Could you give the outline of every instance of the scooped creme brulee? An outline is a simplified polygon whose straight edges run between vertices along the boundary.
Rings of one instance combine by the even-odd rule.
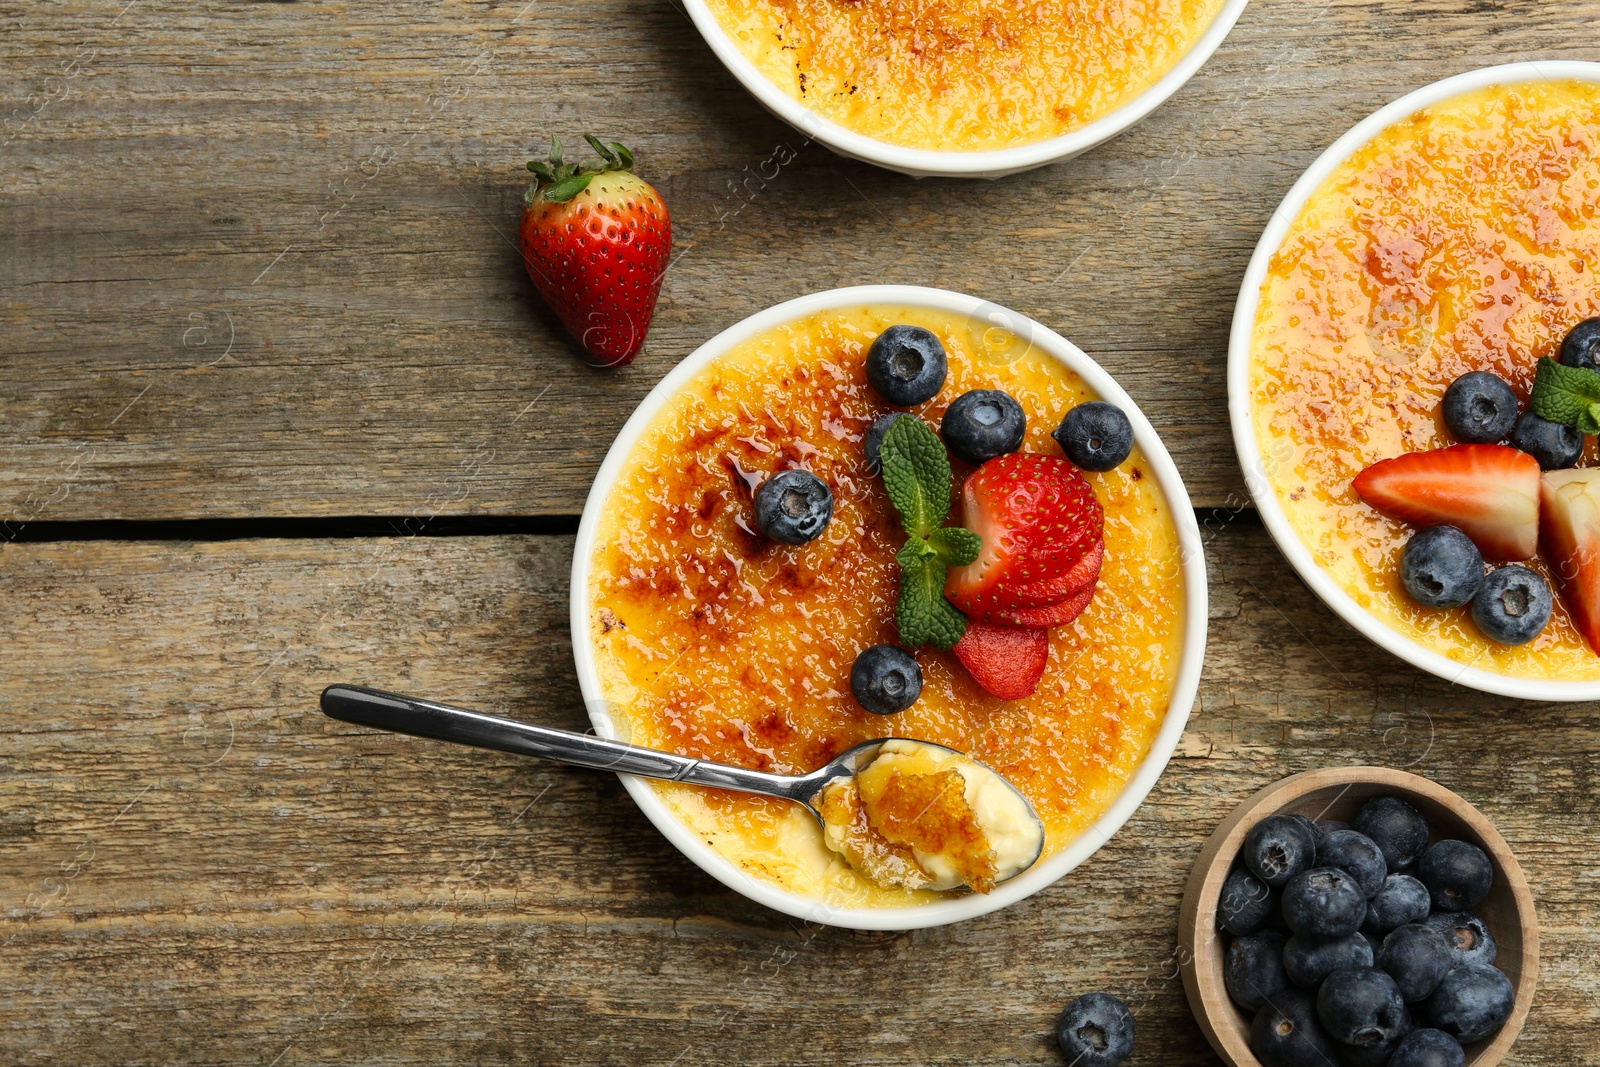
[[[622,740],[778,774],[807,774],[858,743],[883,737],[927,741],[969,755],[1017,787],[1045,826],[1044,857],[1059,851],[1103,815],[1149,750],[1167,712],[1179,656],[1184,608],[1178,535],[1166,500],[1119,411],[1096,400],[1075,373],[1015,335],[955,314],[911,306],[863,306],[823,311],[779,325],[736,346],[702,368],[649,420],[603,502],[589,566],[588,616],[600,691]],[[1004,783],[886,746],[885,758],[817,801],[837,851],[811,815],[792,802],[666,783],[652,785],[685,824],[740,869],[786,890],[837,907],[896,907],[940,900],[954,883],[986,890],[1030,844],[1005,828]],[[1007,554],[1042,516],[1064,533],[1028,559]],[[925,530],[907,519],[908,481],[933,488],[916,499]],[[954,496],[965,528],[936,528]],[[868,367],[892,337],[908,342],[890,357]],[[1051,433],[1069,412],[1075,430],[1058,444]],[[918,377],[922,350],[937,362],[938,375]],[[984,620],[1014,614],[1027,626]]]
[[[1253,422],[1267,483],[1304,546],[1345,593],[1396,632],[1461,664],[1508,676],[1565,681],[1600,680],[1600,563],[1590,477],[1567,469],[1594,464],[1593,442],[1540,403],[1535,376],[1590,376],[1600,341],[1600,264],[1600,86],[1569,80],[1495,86],[1434,105],[1385,130],[1343,163],[1306,202],[1268,267],[1251,342],[1250,390]]]
[[[977,151],[1027,144],[1070,132],[1109,114],[1153,85],[1194,45],[1220,11],[1222,0],[843,0],[708,0],[708,7],[723,29],[769,81],[812,111],[856,133],[894,144],[930,150]]]

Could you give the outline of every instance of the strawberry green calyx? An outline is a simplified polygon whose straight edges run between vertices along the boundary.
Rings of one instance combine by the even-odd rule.
[[[959,641],[966,629],[966,618],[942,595],[948,567],[970,564],[978,555],[982,544],[976,535],[960,527],[943,527],[951,501],[952,474],[943,442],[915,416],[897,419],[885,435],[880,452],[885,487],[905,529],[907,540],[895,557],[901,568],[896,619],[902,642],[912,648],[928,643],[945,650]]]
[[[586,189],[595,175],[612,171],[631,172],[634,164],[634,157],[628,148],[617,142],[605,144],[591,134],[584,134],[585,139],[601,158],[600,163],[581,166],[565,162],[563,144],[558,136],[553,136],[548,162],[535,160],[527,162],[527,169],[536,176],[536,183],[527,190],[526,201],[531,204],[536,196],[542,195],[545,200],[554,203],[565,203]]]

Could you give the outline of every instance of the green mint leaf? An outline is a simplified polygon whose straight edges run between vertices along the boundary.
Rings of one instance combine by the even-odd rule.
[[[943,443],[925,423],[914,417],[905,417],[895,421],[885,435],[880,451],[884,483],[890,499],[900,516],[907,535],[914,540],[925,538],[942,525],[950,507],[952,480],[951,468]]]
[[[937,554],[934,548],[925,540],[918,538],[908,538],[896,556],[896,561],[903,570],[911,569],[921,566],[925,563],[936,559]]]
[[[946,566],[965,566],[975,561],[981,551],[982,543],[978,535],[962,527],[945,527],[932,531],[927,542],[933,555]]]
[[[1540,358],[1530,401],[1530,409],[1541,418],[1577,428],[1584,434],[1600,433],[1600,373],[1584,368],[1566,366],[1548,357]]]
[[[928,643],[946,651],[960,640],[966,630],[966,619],[943,595],[947,567],[933,559],[924,559],[914,566],[902,566],[896,615],[896,621],[902,644],[912,649]]]

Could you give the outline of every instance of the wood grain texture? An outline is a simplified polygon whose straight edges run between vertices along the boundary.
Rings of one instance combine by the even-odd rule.
[[[1215,1064],[1187,1007],[1176,965],[1178,908],[1190,867],[1216,824],[1256,788],[1294,771],[1360,762],[1410,768],[1457,791],[1497,824],[1527,871],[1542,928],[1540,991],[1508,1064],[1566,1066],[1600,1060],[1600,918],[1593,857],[1600,844],[1600,705],[1527,705],[1462,691],[1380,653],[1312,599],[1252,519],[1207,525],[1214,616],[1202,698],[1177,755],[1151,798],[1104,850],[1046,892],[990,917],[948,928],[878,936],[792,922],[732,894],[688,864],[640,815],[613,778],[331,724],[314,707],[318,689],[335,680],[366,682],[577,728],[584,724],[565,631],[569,538],[488,538],[15,545],[3,550],[7,603],[0,677],[0,1062],[288,1064],[473,1062],[535,1064],[993,1064],[1061,1062],[1050,1035],[1054,1015],[1071,995],[1104,988],[1132,1004],[1139,1034],[1134,1066]]]
[[[1136,130],[1080,159],[993,184],[907,179],[838,159],[766,114],[719,64],[671,0],[286,4],[68,0],[47,5],[0,2],[0,223],[8,243],[0,267],[0,424],[6,428],[0,519],[55,519],[442,513],[574,514],[613,435],[652,383],[703,340],[760,308],[813,290],[883,280],[966,290],[1033,315],[1079,344],[1120,379],[1165,435],[1199,505],[1226,505],[1242,491],[1227,431],[1222,370],[1227,328],[1243,267],[1270,213],[1303,168],[1354,121],[1408,90],[1469,68],[1521,58],[1600,58],[1591,38],[1600,0],[1505,4],[1486,0],[1257,0],[1201,75]],[[526,176],[520,164],[553,131],[572,139],[588,128],[629,141],[675,213],[678,252],[645,355],[621,374],[581,368],[536,305],[510,241]]]

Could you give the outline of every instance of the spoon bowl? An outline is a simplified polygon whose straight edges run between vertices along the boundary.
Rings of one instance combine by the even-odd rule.
[[[547,727],[543,727],[431,701],[357,686],[331,685],[322,692],[320,704],[325,715],[341,721],[410,735],[551,760],[570,765],[694,785],[767,795],[800,803],[826,832],[827,826],[819,806],[823,792],[830,784],[855,777],[878,758],[884,746],[892,742],[938,751],[975,766],[1005,786],[1020,804],[1039,845],[1024,863],[1010,865],[995,878],[996,885],[1034,866],[1043,850],[1044,827],[1029,800],[1001,775],[963,753],[943,745],[912,739],[886,738],[871,740],[852,746],[816,770],[798,776],[778,775]]]

